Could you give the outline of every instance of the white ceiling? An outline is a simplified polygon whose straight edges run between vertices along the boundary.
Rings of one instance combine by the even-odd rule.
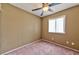
[[[43,10],[33,11],[31,10],[37,8],[38,8],[42,6],[42,4],[40,3],[10,3],[13,5],[20,8],[33,14],[38,16],[42,17],[53,14],[55,13],[63,10],[74,6],[79,5],[79,3],[62,3],[58,5],[53,6],[50,8],[54,11],[52,12],[45,12],[43,16],[40,16],[40,15],[42,11]]]

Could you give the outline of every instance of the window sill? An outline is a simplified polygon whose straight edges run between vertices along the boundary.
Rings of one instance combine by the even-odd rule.
[[[65,33],[60,33],[52,32],[48,32],[48,34],[67,34],[64,32]]]

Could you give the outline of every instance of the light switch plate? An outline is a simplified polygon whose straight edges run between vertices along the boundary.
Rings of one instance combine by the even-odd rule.
[[[66,41],[66,44],[69,44],[69,41]]]

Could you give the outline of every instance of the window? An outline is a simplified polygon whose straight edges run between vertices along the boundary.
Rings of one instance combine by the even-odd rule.
[[[51,19],[49,21],[49,25],[48,32],[57,33],[65,33],[65,16],[62,16],[57,18]]]

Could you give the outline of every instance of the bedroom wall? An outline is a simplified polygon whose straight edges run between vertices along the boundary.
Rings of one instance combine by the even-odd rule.
[[[42,36],[43,40],[47,40],[53,42],[59,43],[59,44],[67,46],[75,49],[79,50],[79,5],[74,7],[73,7],[59,12],[49,16],[43,18],[42,21],[42,26],[43,24],[42,29]],[[48,22],[49,18],[55,18],[53,17],[63,16],[61,15],[66,15],[66,24],[65,28],[66,26],[65,30],[66,28],[66,33],[64,34],[58,34],[52,33],[48,33]],[[67,40],[69,43],[70,44],[66,44]],[[74,45],[72,45],[72,42],[76,44]]]
[[[2,15],[1,24],[1,28],[2,32],[1,30],[2,34],[1,47],[1,53],[2,53],[6,52],[10,50],[18,47],[26,44],[36,40],[40,39],[41,27],[41,19],[38,17],[27,12],[23,10],[13,6],[9,4],[2,4]]]
[[[0,5],[0,54],[1,52],[1,3]]]

